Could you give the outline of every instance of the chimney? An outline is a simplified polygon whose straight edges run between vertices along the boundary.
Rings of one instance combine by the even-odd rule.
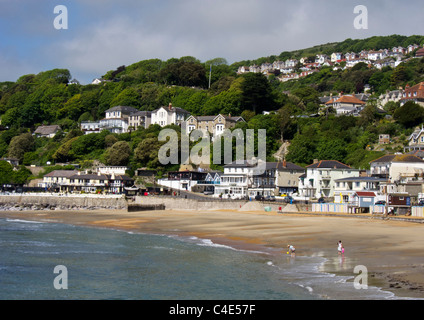
[[[287,166],[286,160],[284,158],[283,163],[283,167],[286,168]]]
[[[319,160],[318,159],[314,159],[313,162],[313,164],[315,164],[319,162]]]
[[[169,103],[169,110],[173,109],[172,108],[172,103]]]

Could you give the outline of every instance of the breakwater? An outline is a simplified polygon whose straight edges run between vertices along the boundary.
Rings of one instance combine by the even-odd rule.
[[[46,194],[17,194],[15,195],[0,195],[0,210],[43,210],[47,209],[54,210],[79,210],[102,209],[127,209],[127,202],[124,197],[120,196],[79,195],[68,195]]]

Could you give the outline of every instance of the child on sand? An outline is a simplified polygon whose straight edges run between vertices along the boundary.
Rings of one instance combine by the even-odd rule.
[[[338,245],[338,253],[339,255],[344,253],[344,248],[342,243],[341,240],[339,240]]]

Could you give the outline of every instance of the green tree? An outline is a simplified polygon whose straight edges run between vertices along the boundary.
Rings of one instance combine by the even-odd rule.
[[[242,96],[242,104],[244,109],[252,110],[257,114],[267,110],[273,110],[275,106],[273,101],[272,90],[269,82],[267,78],[261,73],[248,73],[241,76],[244,79],[241,84]]]
[[[107,164],[110,165],[114,166],[127,165],[129,158],[131,154],[131,150],[129,145],[127,142],[123,141],[118,141],[109,148],[107,149],[105,157],[106,161]]]
[[[13,167],[10,163],[6,162],[8,161],[0,160],[0,185],[7,184],[11,183],[13,179]]]
[[[424,122],[424,108],[417,104],[411,101],[409,101],[395,111],[393,116],[396,121],[402,125],[407,128],[411,128],[423,122]]]
[[[20,160],[22,163],[24,156],[24,154],[33,150],[34,148],[34,140],[33,136],[29,133],[25,133],[18,136],[12,138],[11,142],[10,142],[8,151],[9,157],[16,158]]]

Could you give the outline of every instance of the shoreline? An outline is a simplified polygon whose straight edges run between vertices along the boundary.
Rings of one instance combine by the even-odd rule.
[[[57,210],[21,211],[0,211],[0,218],[7,218],[107,228],[118,230],[164,235],[193,236],[202,239],[209,239],[215,243],[232,247],[239,250],[258,251],[264,252],[277,256],[286,251],[287,244],[295,244],[297,255],[304,256],[320,256],[326,259],[320,271],[327,273],[352,277],[358,276],[352,272],[355,265],[364,265],[368,271],[368,285],[378,287],[385,291],[393,292],[398,298],[424,298],[424,258],[422,254],[422,224],[398,221],[350,218],[311,214],[278,214],[273,212],[225,210],[207,210],[200,212],[193,210],[174,210],[129,212],[122,210],[96,209],[92,210],[65,211]],[[346,249],[342,266],[339,262],[336,242],[342,240]]]

